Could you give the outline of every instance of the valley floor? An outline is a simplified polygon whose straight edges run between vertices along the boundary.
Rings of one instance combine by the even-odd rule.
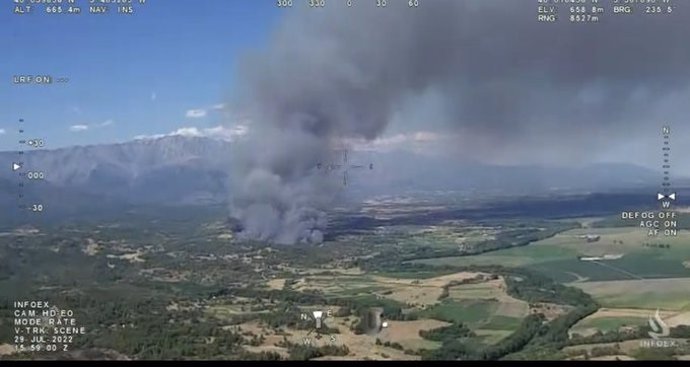
[[[657,310],[678,341],[690,337],[690,300],[686,297],[690,284],[690,234],[680,231],[678,236],[652,240],[641,229],[608,224],[607,218],[468,220],[442,220],[432,225],[401,224],[343,234],[318,246],[278,246],[238,241],[225,222],[200,218],[172,223],[151,222],[144,228],[133,222],[111,223],[92,227],[20,228],[0,236],[0,260],[10,265],[0,269],[0,289],[3,293],[0,328],[0,358],[52,358],[48,355],[19,353],[13,350],[13,336],[6,320],[12,320],[10,303],[18,299],[47,299],[73,311],[90,332],[74,345],[75,349],[59,358],[71,358],[86,353],[103,358],[162,359],[517,359],[643,359],[660,357],[681,359],[690,354],[684,345],[670,350],[644,347],[650,319]],[[379,307],[388,326],[372,333],[364,328],[366,311]],[[312,312],[319,310],[329,313],[322,330],[314,331]],[[582,261],[581,257],[599,257],[603,260]],[[594,242],[587,241],[586,236],[597,236]]]

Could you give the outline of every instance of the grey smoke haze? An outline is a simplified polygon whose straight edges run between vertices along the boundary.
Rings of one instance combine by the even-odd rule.
[[[690,47],[686,46],[690,28],[688,4],[675,2],[675,12],[667,16],[606,14],[599,24],[569,24],[562,12],[560,24],[537,23],[535,1],[425,0],[419,8],[409,9],[406,1],[389,1],[385,10],[361,1],[350,8],[330,1],[324,9],[297,7],[287,12],[268,43],[243,59],[239,69],[240,102],[252,117],[252,131],[238,158],[232,213],[243,222],[245,236],[282,243],[319,241],[326,222],[325,211],[335,198],[336,184],[313,171],[317,162],[332,159],[332,147],[343,139],[373,139],[381,135],[393,120],[392,130],[430,127],[456,137],[449,147],[458,159],[475,158],[501,162],[543,162],[569,164],[582,160],[611,159],[643,153],[657,155],[657,147],[647,144],[646,150],[636,149],[637,142],[657,138],[661,125],[672,123],[676,136],[690,133],[685,121],[689,112],[690,92]],[[433,107],[420,119],[415,107],[431,97]]]

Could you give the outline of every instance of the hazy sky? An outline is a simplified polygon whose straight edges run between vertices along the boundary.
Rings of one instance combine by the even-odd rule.
[[[674,169],[690,172],[690,164],[680,158],[690,155],[690,121],[690,50],[687,37],[690,32],[689,2],[676,1],[673,16],[618,16],[594,25],[542,24],[536,22],[536,0],[462,0],[425,2],[416,10],[407,9],[407,1],[389,1],[389,8],[382,12],[370,2],[357,1],[351,10],[329,1],[326,10],[278,9],[274,0],[150,0],[132,16],[116,15],[49,16],[42,14],[14,16],[9,1],[0,12],[0,49],[4,50],[0,65],[4,82],[0,90],[0,150],[17,149],[16,120],[24,117],[28,134],[45,138],[48,147],[123,141],[136,137],[168,133],[213,131],[220,124],[231,127],[233,120],[221,106],[231,101],[230,95],[252,85],[251,93],[265,108],[279,115],[305,106],[295,94],[315,102],[310,107],[345,109],[352,123],[329,122],[337,137],[375,139],[366,144],[378,148],[404,147],[424,151],[441,151],[459,158],[497,163],[535,163],[566,164],[606,161],[624,161],[656,167],[660,160],[660,127],[667,123],[673,126]],[[11,86],[13,74],[47,74],[68,77],[70,83],[48,86]],[[240,79],[251,73],[264,73],[245,85]],[[247,50],[264,50],[248,59]],[[365,93],[355,92],[361,86],[369,86]]]
[[[146,5],[138,7],[134,16],[111,13],[103,15],[48,15],[39,13],[17,16],[11,13],[14,3],[6,0],[0,10],[0,48],[3,52],[0,62],[3,83],[0,89],[0,137],[0,150],[16,149],[16,120],[22,116],[27,122],[27,133],[44,138],[48,147],[131,140],[133,136],[166,133],[185,127],[207,128],[217,126],[222,118],[217,107],[226,100],[232,91],[235,60],[246,49],[261,43],[281,12],[271,1],[177,0],[148,0]],[[69,83],[49,86],[22,85],[11,86],[14,74],[45,74],[68,77]],[[86,0],[78,0],[84,11],[89,6]]]

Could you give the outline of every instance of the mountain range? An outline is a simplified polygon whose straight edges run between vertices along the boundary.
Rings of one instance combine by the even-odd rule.
[[[174,205],[223,204],[228,198],[228,181],[233,171],[231,166],[232,142],[205,137],[167,136],[155,139],[144,139],[115,144],[69,147],[52,150],[27,151],[21,156],[14,152],[0,152],[0,176],[0,205],[9,206],[18,205],[19,182],[18,172],[43,171],[46,179],[40,182],[24,181],[24,201],[39,200],[52,207],[54,213],[79,212],[85,207],[117,207],[131,204],[138,205],[155,204]],[[531,194],[547,192],[595,192],[660,186],[662,177],[660,172],[629,164],[599,164],[580,167],[505,166],[463,163],[450,159],[423,155],[405,151],[366,153],[366,163],[373,163],[374,170],[365,169],[350,173],[350,190],[359,195],[394,195],[402,192],[443,190],[464,191],[477,191],[508,194]],[[12,163],[21,160],[22,170],[12,172]],[[357,152],[351,152],[352,160],[365,159]],[[331,172],[336,180],[341,180],[341,174]]]

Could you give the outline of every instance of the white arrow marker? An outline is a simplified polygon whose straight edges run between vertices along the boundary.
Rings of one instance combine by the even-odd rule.
[[[15,171],[19,170],[22,166],[22,165],[18,163],[14,163],[14,161],[12,165],[12,170]]]
[[[658,193],[657,196],[657,198],[659,201],[664,199],[665,197],[665,195],[661,193]]]
[[[674,200],[675,202],[676,198],[676,193],[672,193],[668,195],[668,197],[670,200]]]

